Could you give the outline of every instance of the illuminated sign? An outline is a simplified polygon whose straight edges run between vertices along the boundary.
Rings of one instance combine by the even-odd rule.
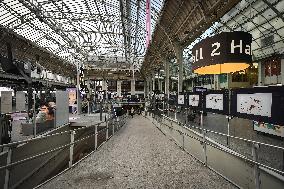
[[[234,32],[224,32],[214,36],[205,39],[200,42],[193,47],[192,52],[193,61],[192,68],[194,71],[194,73],[203,74],[214,74],[229,73],[238,71],[243,70],[249,67],[252,61],[252,53],[251,48],[252,38],[251,34],[245,32],[239,31]]]

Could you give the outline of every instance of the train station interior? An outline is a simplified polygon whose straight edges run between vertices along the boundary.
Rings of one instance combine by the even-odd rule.
[[[113,189],[138,188],[184,189],[195,188],[210,189],[215,188],[284,189],[284,0],[0,0],[0,188],[7,189],[49,189],[90,188]]]

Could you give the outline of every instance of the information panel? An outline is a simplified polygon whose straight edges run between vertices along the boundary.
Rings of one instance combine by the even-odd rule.
[[[55,122],[56,127],[62,126],[62,125],[70,123],[69,122],[69,95],[67,91],[56,91],[56,115],[55,119],[56,123]]]
[[[1,113],[11,113],[12,111],[12,91],[1,91]]]
[[[16,94],[16,111],[24,111],[27,109],[25,108],[26,100],[25,93],[22,91],[17,91]]]

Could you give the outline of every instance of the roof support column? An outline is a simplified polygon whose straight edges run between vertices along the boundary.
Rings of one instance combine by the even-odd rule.
[[[169,79],[170,75],[169,68],[169,61],[170,60],[166,59],[164,61],[165,69],[164,67],[165,71],[165,92],[164,90],[165,94],[165,98],[166,96],[168,100],[169,96],[169,84],[170,80]]]
[[[183,49],[179,47],[180,48],[176,48],[177,62],[179,68],[178,77],[178,94],[182,92],[183,92]]]

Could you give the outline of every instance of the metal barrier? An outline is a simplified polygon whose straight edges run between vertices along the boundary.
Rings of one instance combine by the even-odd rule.
[[[160,116],[153,114],[148,116],[157,128],[166,135],[174,139],[175,143],[188,153],[190,154],[200,161],[205,165],[240,188],[255,188],[260,189],[270,188],[277,189],[284,188],[284,171],[276,169],[270,166],[263,164],[258,161],[258,150],[260,145],[262,145],[277,149],[284,150],[283,147],[273,145],[225,134],[202,128],[188,125],[183,125],[177,121],[168,117],[163,114]],[[206,136],[206,133],[213,133],[222,136],[243,141],[247,143],[251,146],[252,158],[248,157],[233,150],[213,140]],[[201,131],[200,133],[192,129],[197,129]]]
[[[60,128],[54,133],[12,143],[0,145],[0,149],[5,147],[6,151],[0,154],[0,188],[8,189],[9,188],[32,188],[39,184],[47,178],[50,177],[50,173],[40,174],[40,170],[44,172],[49,169],[50,170],[59,172],[58,169],[62,169],[66,166],[65,171],[73,167],[75,162],[82,159],[81,155],[84,151],[95,151],[118,131],[125,123],[126,115],[122,115],[124,116],[111,118],[103,122],[98,123],[91,126],[79,128],[78,129],[61,131]]]

